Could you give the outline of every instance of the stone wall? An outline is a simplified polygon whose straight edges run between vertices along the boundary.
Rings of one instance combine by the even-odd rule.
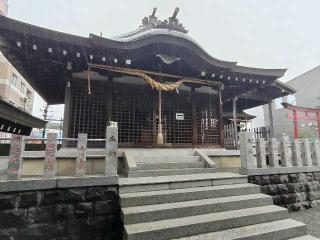
[[[120,217],[120,212],[118,192],[118,188],[115,184],[114,186],[95,186],[59,189],[37,190],[32,190],[16,192],[4,192],[0,193],[0,240],[7,240],[44,239],[48,240],[52,239],[61,240],[86,239],[91,240],[122,239],[122,225]]]
[[[249,182],[255,184],[260,185],[262,192],[272,196],[274,204],[288,208],[291,211],[297,211],[314,207],[320,205],[320,187],[319,183],[320,179],[320,172],[312,172],[308,173],[295,173],[283,174],[263,175],[249,176]]]

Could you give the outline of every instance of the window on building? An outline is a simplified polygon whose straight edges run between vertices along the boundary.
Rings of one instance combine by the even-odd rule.
[[[11,81],[12,85],[17,86],[18,76],[17,75],[13,73],[12,76],[12,77]]]
[[[32,91],[29,89],[27,89],[27,97],[28,99],[32,99]]]
[[[25,84],[21,82],[20,91],[23,93],[25,93],[26,88]]]

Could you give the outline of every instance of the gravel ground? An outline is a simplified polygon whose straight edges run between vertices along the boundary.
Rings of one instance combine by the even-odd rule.
[[[309,235],[320,238],[320,208],[312,208],[310,209],[297,212],[290,213],[291,218],[304,223],[307,224],[308,232]]]

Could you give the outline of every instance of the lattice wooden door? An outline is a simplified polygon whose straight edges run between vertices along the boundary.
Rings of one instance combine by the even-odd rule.
[[[93,87],[93,94],[88,96],[86,85],[78,84],[79,85],[74,84],[72,87],[71,109],[70,118],[69,133],[69,137],[73,138],[77,138],[79,133],[88,133],[88,138],[93,139],[100,139],[105,138],[105,131],[107,122],[107,118],[106,114],[107,110],[105,95],[104,94],[105,88],[103,84],[95,84]]]
[[[197,145],[220,145],[220,138],[219,113],[219,104],[218,97],[214,95],[196,93],[195,102],[196,100],[196,124],[197,128],[196,137],[197,135],[196,142]]]
[[[112,111],[111,120],[118,122],[119,134],[119,143],[123,146],[145,146],[153,144],[154,134],[154,129],[153,127],[154,123],[153,119],[154,117],[153,112],[155,92],[148,87],[133,85],[115,84],[113,89],[112,106]]]

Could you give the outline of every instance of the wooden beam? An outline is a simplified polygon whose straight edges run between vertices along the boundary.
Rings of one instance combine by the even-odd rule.
[[[105,70],[125,71],[132,71],[132,70],[141,72],[145,74],[150,75],[164,77],[179,79],[179,80],[184,79],[196,81],[199,81],[199,84],[215,85],[219,85],[218,86],[223,84],[222,82],[212,81],[205,80],[186,76],[181,76],[173,74],[162,73],[153,71],[149,71],[138,69],[128,68],[120,67],[116,67],[108,65],[89,64],[90,67],[93,68]],[[105,67],[105,69],[103,68],[100,67]]]
[[[312,108],[297,106],[287,103],[283,103],[281,104],[285,107],[284,108],[291,110],[297,110],[299,112],[303,112],[316,113],[320,113],[320,108]]]

